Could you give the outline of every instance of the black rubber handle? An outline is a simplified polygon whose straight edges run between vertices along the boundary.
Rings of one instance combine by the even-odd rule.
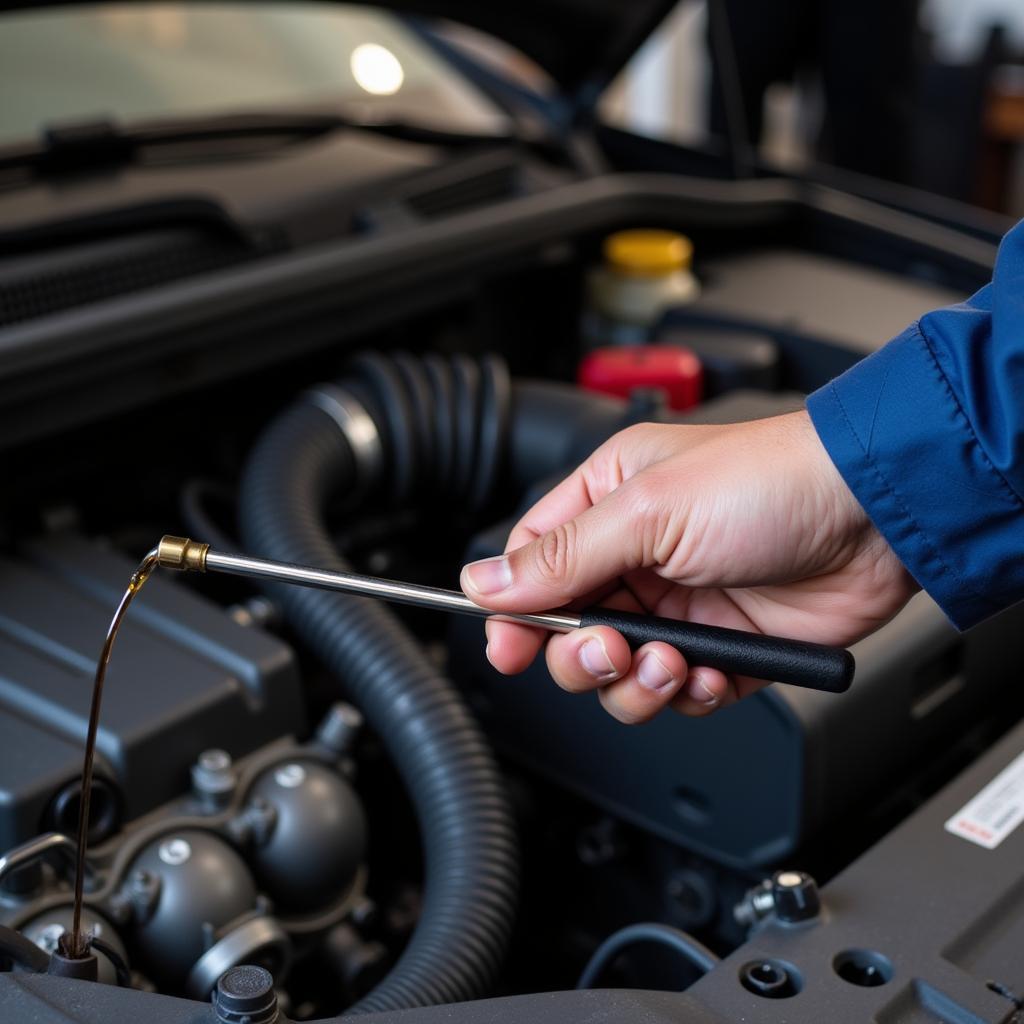
[[[606,625],[618,630],[633,647],[653,641],[662,641],[678,649],[690,664],[715,668],[724,672],[837,693],[846,692],[852,681],[856,665],[853,655],[845,649],[712,626],[592,607],[581,614],[581,626]]]

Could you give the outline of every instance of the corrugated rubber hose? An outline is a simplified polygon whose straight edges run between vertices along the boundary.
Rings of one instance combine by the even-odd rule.
[[[293,628],[343,683],[345,691],[384,742],[412,798],[424,844],[425,888],[421,918],[411,941],[389,975],[348,1013],[380,1011],[459,1001],[482,995],[494,980],[511,932],[518,890],[517,842],[505,788],[489,746],[455,686],[434,669],[415,639],[388,607],[362,598],[279,585],[272,590]],[[345,570],[324,522],[328,501],[352,487],[356,468],[354,456],[336,422],[308,400],[290,408],[270,425],[249,458],[241,491],[241,528],[247,548],[266,557]],[[480,365],[465,360],[462,375],[441,363],[434,368],[455,393],[465,384],[461,418],[450,404],[436,411],[410,397],[395,362],[369,357],[357,371],[365,390],[377,390],[375,417],[385,429],[389,466],[399,469],[398,484],[406,496],[431,477],[426,448],[426,417],[446,416],[446,442],[432,447],[448,467],[448,478],[480,493],[479,386]],[[408,361],[422,385],[424,365]],[[460,432],[470,445],[451,442]],[[501,387],[500,366],[490,370]],[[497,440],[486,457],[497,458]],[[388,395],[381,382],[396,390]]]

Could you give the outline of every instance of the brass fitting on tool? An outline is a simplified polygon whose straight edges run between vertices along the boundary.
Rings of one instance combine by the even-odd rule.
[[[159,566],[173,570],[206,572],[206,558],[210,545],[185,538],[166,535],[160,539],[157,550],[157,562]]]

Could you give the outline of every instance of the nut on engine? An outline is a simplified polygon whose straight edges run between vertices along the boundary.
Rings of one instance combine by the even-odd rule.
[[[157,548],[157,562],[161,567],[182,571],[206,572],[206,558],[210,545],[185,538],[167,535],[161,538]]]

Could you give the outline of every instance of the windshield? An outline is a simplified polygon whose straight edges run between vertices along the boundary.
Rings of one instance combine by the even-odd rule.
[[[49,8],[3,14],[0,30],[0,144],[33,138],[47,125],[109,117],[121,122],[301,108],[334,108],[355,119],[413,121],[460,131],[497,134],[508,128],[502,114],[393,15],[355,5],[304,2],[240,3],[118,3]]]

